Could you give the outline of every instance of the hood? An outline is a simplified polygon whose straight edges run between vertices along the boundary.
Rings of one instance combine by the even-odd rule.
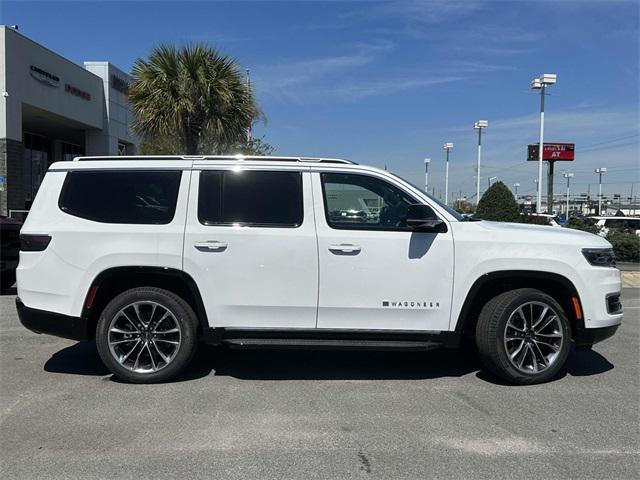
[[[475,223],[480,229],[496,236],[496,240],[541,243],[573,244],[584,247],[611,247],[610,243],[600,236],[578,230],[562,227],[561,228],[544,225],[525,224],[488,221],[482,221]]]

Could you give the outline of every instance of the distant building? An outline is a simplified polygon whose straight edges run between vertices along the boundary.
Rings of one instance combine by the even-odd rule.
[[[0,25],[0,213],[7,214],[8,210],[25,210],[29,209],[48,166],[54,161],[69,160],[78,155],[102,155],[135,154],[140,140],[131,130],[132,114],[127,102],[127,92],[131,77],[108,62],[87,62],[80,66],[31,40],[12,28]]]

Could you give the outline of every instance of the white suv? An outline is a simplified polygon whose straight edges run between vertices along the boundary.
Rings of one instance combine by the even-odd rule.
[[[256,157],[86,157],[50,165],[21,233],[17,307],[22,324],[31,330],[78,340],[94,339],[103,362],[117,377],[134,382],[158,382],[172,378],[188,364],[199,341],[234,347],[355,348],[424,349],[458,346],[463,338],[474,338],[483,364],[494,373],[514,383],[529,384],[549,380],[563,367],[572,342],[585,348],[612,335],[621,322],[620,281],[610,244],[601,237],[574,230],[468,220],[392,173],[336,159]]]

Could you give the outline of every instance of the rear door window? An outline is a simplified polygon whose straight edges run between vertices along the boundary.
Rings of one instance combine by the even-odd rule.
[[[234,225],[254,227],[276,227],[293,228],[301,226],[303,219],[302,177],[300,172],[278,171],[262,171],[243,170],[239,171],[202,171],[200,175],[198,209],[198,217],[200,222],[205,225],[229,226]]]
[[[182,171],[123,171],[73,171],[68,173],[63,186],[59,201],[59,208],[68,214],[102,223],[143,224],[169,224],[174,217]]]

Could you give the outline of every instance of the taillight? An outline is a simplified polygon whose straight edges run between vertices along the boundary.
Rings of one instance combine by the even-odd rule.
[[[20,251],[44,251],[47,247],[51,240],[51,236],[46,235],[20,234]]]

